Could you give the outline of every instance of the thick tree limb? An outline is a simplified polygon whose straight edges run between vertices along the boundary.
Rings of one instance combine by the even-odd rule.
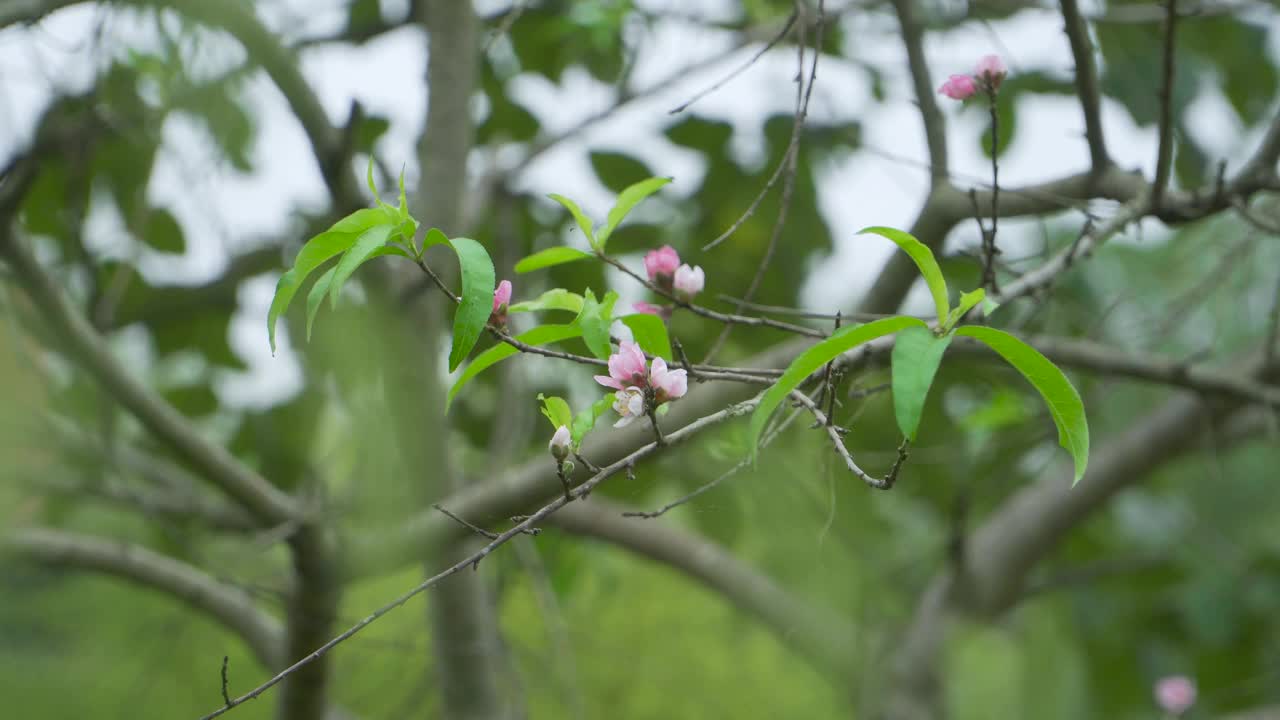
[[[948,156],[945,120],[937,104],[935,92],[923,48],[924,37],[922,25],[915,14],[914,0],[892,0],[899,20],[916,98],[924,126],[934,185],[946,182],[948,174]]]
[[[277,621],[259,609],[247,593],[218,581],[198,569],[140,546],[51,529],[27,528],[9,533],[3,540],[3,546],[21,556],[51,565],[71,567],[123,578],[174,597],[233,631],[247,644],[261,663],[268,668],[280,667],[284,658],[282,648],[283,632]]]

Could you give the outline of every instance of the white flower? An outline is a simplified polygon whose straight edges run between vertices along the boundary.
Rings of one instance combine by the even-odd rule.
[[[615,401],[612,408],[622,417],[614,425],[614,427],[625,427],[639,417],[644,416],[644,392],[640,388],[631,386],[615,393]]]
[[[554,457],[559,461],[563,461],[569,454],[572,438],[568,426],[561,425],[556,430],[549,444],[549,450]]]

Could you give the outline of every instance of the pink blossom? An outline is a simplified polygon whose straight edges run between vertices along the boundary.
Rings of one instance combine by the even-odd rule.
[[[705,282],[705,275],[700,266],[691,267],[684,263],[675,271],[673,285],[676,293],[686,300],[691,299],[703,289]]]
[[[614,424],[614,427],[624,427],[645,414],[645,405],[644,392],[636,387],[629,387],[615,393],[615,401],[612,408],[622,417]]]
[[[687,391],[687,372],[683,369],[669,370],[664,360],[656,356],[652,361],[649,377],[649,382],[655,393],[655,404],[659,405],[665,402],[683,397]]]
[[[1195,702],[1197,693],[1194,682],[1186,676],[1177,675],[1160,678],[1155,685],[1154,692],[1158,705],[1166,712],[1175,716],[1179,716],[1186,712]]]
[[[618,352],[610,356],[608,360],[608,367],[610,372],[608,376],[598,375],[593,378],[601,385],[619,390],[624,390],[631,386],[647,387],[647,373],[645,365],[645,357],[639,346],[635,342],[624,341],[620,344]]]
[[[551,453],[558,461],[563,461],[568,455],[572,439],[571,434],[567,426],[560,425],[556,430],[548,446]]]
[[[979,82],[993,91],[997,89],[1009,71],[998,55],[990,54],[982,57],[977,64],[974,73],[974,78]]]
[[[951,75],[947,81],[939,88],[938,92],[950,98],[957,100],[964,100],[972,96],[977,90],[976,84],[973,77],[966,75]]]
[[[656,250],[648,252],[644,258],[644,265],[650,281],[655,283],[665,288],[669,288],[673,276],[680,264],[680,259],[675,249],[667,244]]]
[[[494,313],[498,313],[506,307],[510,302],[512,294],[512,284],[507,280],[502,280],[498,285],[494,292],[492,311]]]
[[[671,311],[667,307],[656,305],[641,301],[632,304],[633,309],[638,313],[655,315],[664,318],[669,317]]]

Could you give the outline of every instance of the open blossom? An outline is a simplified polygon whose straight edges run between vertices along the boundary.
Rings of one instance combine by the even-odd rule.
[[[938,92],[950,98],[958,100],[964,100],[975,94],[977,87],[973,77],[966,75],[951,75],[947,81],[939,88]]]
[[[1196,688],[1194,682],[1187,676],[1167,676],[1157,681],[1154,692],[1158,705],[1166,712],[1175,716],[1179,716],[1186,712],[1196,701]]]
[[[666,289],[671,287],[673,276],[680,265],[680,259],[675,249],[667,244],[656,250],[648,252],[644,258],[644,265],[650,281]]]
[[[982,57],[979,61],[974,72],[974,78],[992,91],[996,90],[1008,73],[1007,67],[998,55],[990,54]]]
[[[673,285],[676,293],[686,300],[691,299],[703,289],[705,282],[705,274],[700,266],[691,267],[684,263],[674,273]]]
[[[567,426],[560,425],[556,430],[548,446],[551,453],[558,461],[563,461],[568,455],[571,444],[571,434]]]
[[[612,408],[622,417],[614,424],[614,427],[624,427],[645,414],[644,405],[644,393],[640,388],[630,387],[615,393],[615,401]]]
[[[600,384],[618,390],[624,390],[631,386],[642,387],[648,387],[648,373],[643,352],[637,344],[633,342],[624,341],[620,345],[618,352],[610,356],[608,360],[609,376],[598,375],[593,378]]]

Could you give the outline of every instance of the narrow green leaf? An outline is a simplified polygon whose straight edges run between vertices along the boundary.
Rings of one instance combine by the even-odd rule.
[[[273,355],[276,347],[275,338],[275,327],[278,319],[288,308],[295,294],[312,271],[329,259],[348,250],[355,242],[357,238],[356,234],[331,230],[316,236],[305,244],[295,259],[293,268],[282,275],[278,283],[268,314],[269,342]]]
[[[594,257],[590,254],[577,249],[565,246],[559,246],[546,249],[524,258],[515,264],[516,273],[521,274],[544,268]]]
[[[383,207],[363,208],[355,211],[338,221],[329,230],[333,232],[341,232],[359,235],[373,227],[386,224],[396,225],[400,220],[395,214],[389,215]]]
[[[967,326],[957,329],[956,334],[973,337],[985,343],[1012,365],[1035,387],[1046,403],[1059,433],[1059,444],[1072,455],[1074,466],[1073,485],[1081,479],[1086,471],[1089,451],[1089,434],[1085,410],[1080,396],[1060,369],[1031,346],[1009,333],[984,326]]]
[[[592,247],[598,247],[597,242],[592,226],[592,222],[574,201],[561,195],[552,193],[547,196],[557,202],[570,211],[580,229]]]
[[[446,412],[456,396],[466,384],[485,370],[506,358],[516,354],[518,350],[510,345],[503,343],[494,346],[475,357],[463,371],[448,392],[446,400]],[[514,338],[528,345],[539,346],[580,336],[581,332],[577,325],[565,324],[561,325],[545,325],[536,327],[519,335]]]
[[[307,313],[306,336],[308,343],[311,337],[314,320],[326,294],[329,290],[337,266],[324,273],[316,280],[307,296]]]
[[[571,430],[571,437],[574,447],[579,447],[583,439],[593,429],[597,419],[611,408],[615,398],[614,393],[608,393],[595,402],[590,408],[581,412],[574,418]],[[664,405],[660,407],[669,407],[669,405]]]
[[[374,181],[374,157],[371,152],[369,159],[369,162],[367,168],[367,174],[366,179],[368,187],[378,204],[382,206],[382,201],[380,197]]]
[[[942,328],[943,332],[949,332],[976,304],[985,301],[985,291],[982,287],[975,290],[962,294],[956,307],[951,310]]]
[[[612,352],[609,327],[611,323],[612,308],[618,297],[617,292],[611,291],[600,301],[596,300],[592,292],[589,288],[585,293],[583,309],[574,321],[581,327],[584,341],[590,350],[597,358],[607,359]]]
[[[671,177],[654,177],[636,183],[624,189],[618,196],[614,206],[608,213],[606,226],[601,230],[598,239],[598,248],[602,251],[612,233],[635,206],[671,181]]]
[[[927,397],[943,355],[953,336],[949,334],[941,337],[936,336],[926,327],[912,326],[903,329],[897,335],[891,357],[892,375],[891,381],[895,413],[900,430],[910,441],[915,441],[920,420]]]
[[[751,454],[754,459],[757,452],[760,435],[769,417],[790,393],[821,367],[841,354],[859,345],[879,337],[893,333],[912,326],[927,327],[923,321],[910,317],[892,317],[878,320],[865,324],[843,328],[828,338],[812,346],[794,360],[775,384],[764,395],[752,415],[749,425]]]
[[[373,257],[375,252],[385,246],[390,237],[393,227],[389,225],[379,225],[370,228],[360,235],[352,246],[343,256],[336,267],[331,281],[329,294],[331,307],[336,307],[339,295],[346,282],[355,271],[365,262]]]
[[[456,237],[449,242],[458,256],[462,276],[461,302],[455,314],[452,344],[449,360],[449,372],[454,371],[475,345],[492,311],[493,298],[496,282],[494,265],[485,248],[475,240],[463,237]]]
[[[553,310],[569,311],[576,314],[581,312],[584,300],[581,295],[566,290],[562,288],[556,288],[545,292],[535,300],[518,303],[509,306],[508,311],[514,313]]]
[[[934,300],[938,319],[942,323],[948,316],[949,303],[946,282],[931,250],[909,233],[892,228],[875,226],[865,228],[857,234],[876,234],[892,241],[912,258],[924,278]]]
[[[989,298],[984,298],[981,308],[984,317],[990,317],[1001,305],[1001,304]]]
[[[568,427],[572,425],[573,419],[572,412],[569,405],[564,399],[557,396],[545,396],[539,392],[537,397],[543,403],[542,413],[550,422],[555,430],[562,426]]]
[[[631,329],[636,342],[642,350],[651,355],[661,357],[670,361],[674,361],[674,356],[670,342],[667,327],[660,317],[649,314],[633,314],[620,318],[625,325]]]

